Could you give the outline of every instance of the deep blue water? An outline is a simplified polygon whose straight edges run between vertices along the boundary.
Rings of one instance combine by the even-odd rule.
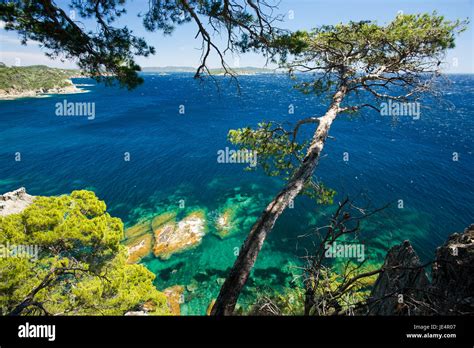
[[[250,204],[240,212],[252,220],[278,190],[282,183],[259,172],[245,172],[242,165],[217,163],[217,151],[233,145],[226,141],[228,129],[254,125],[263,120],[291,123],[300,118],[322,114],[328,102],[313,96],[303,95],[292,88],[292,82],[284,75],[244,76],[240,78],[240,93],[223,79],[219,91],[213,84],[193,80],[190,74],[155,75],[146,73],[144,85],[131,92],[96,84],[87,78],[74,81],[85,85],[89,93],[0,102],[0,193],[24,186],[32,195],[58,195],[77,189],[91,189],[106,202],[112,215],[120,217],[128,225],[184,198],[187,206],[213,211],[237,196],[248,198]],[[330,130],[335,139],[328,141],[316,175],[328,186],[336,190],[340,196],[364,194],[377,206],[402,199],[405,207],[399,210],[395,204],[367,223],[362,239],[367,243],[371,257],[380,259],[390,246],[404,239],[410,239],[423,259],[428,259],[449,234],[461,231],[474,220],[472,210],[474,159],[473,155],[474,75],[449,76],[453,83],[444,85],[442,103],[426,99],[419,121],[405,116],[395,120],[368,111],[357,117],[339,117]],[[190,305],[182,310],[186,313],[201,313],[218,291],[217,278],[222,278],[234,259],[233,249],[238,247],[248,231],[246,224],[241,232],[222,241],[213,235],[206,236],[199,247],[173,256],[168,260],[148,259],[145,264],[157,274],[157,286],[161,288],[176,284],[187,284],[200,279],[200,291],[187,294]],[[258,282],[279,285],[286,283],[293,272],[287,270],[288,264],[296,263],[302,252],[297,236],[325,223],[322,213],[330,209],[299,198],[292,209],[285,212],[265,246],[250,288]],[[96,116],[93,121],[83,117],[59,117],[55,115],[55,103],[64,101],[95,102]],[[196,277],[199,272],[208,274],[205,281]],[[295,114],[288,114],[289,104],[295,105]],[[21,152],[21,162],[15,162],[15,152]],[[130,153],[131,161],[124,161],[124,152]],[[344,152],[349,153],[349,162],[342,161]],[[459,153],[459,161],[453,161],[453,152]],[[185,115],[179,113],[180,104],[185,106]]]

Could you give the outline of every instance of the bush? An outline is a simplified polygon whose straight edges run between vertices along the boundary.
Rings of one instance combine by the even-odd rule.
[[[3,248],[3,254],[0,258],[0,314],[101,315],[122,315],[129,310],[140,310],[145,305],[150,314],[169,314],[165,295],[157,290],[153,285],[154,275],[143,266],[126,264],[127,252],[120,242],[123,238],[123,224],[121,220],[110,216],[106,211],[106,204],[97,198],[93,192],[85,191],[75,191],[68,195],[53,197],[37,197],[33,203],[21,213],[0,218],[0,244]],[[29,258],[22,255],[6,255],[6,247],[10,251],[19,246],[29,246]]]

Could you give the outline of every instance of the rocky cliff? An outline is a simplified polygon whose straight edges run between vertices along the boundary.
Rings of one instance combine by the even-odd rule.
[[[0,216],[4,216],[12,214],[20,213],[27,207],[32,203],[35,197],[26,193],[25,187],[23,187],[16,190],[0,195]]]
[[[76,87],[70,79],[80,74],[79,70],[73,70],[50,68],[46,66],[36,65],[35,66],[13,67],[0,66],[0,100],[4,100],[28,97],[34,97],[49,94],[65,94],[80,93],[84,91]]]
[[[442,246],[437,249],[435,262],[432,267],[432,288],[438,296],[435,300],[437,305],[443,314],[474,314],[474,224],[473,224],[461,234],[456,233],[450,236],[447,242]]]
[[[425,265],[421,264],[419,258],[410,243],[406,241],[390,250],[387,255],[383,267],[384,271],[380,274],[374,286],[369,300],[368,315],[461,315],[474,314],[474,225],[472,225],[461,234],[456,233],[450,236],[447,242],[436,250],[435,260],[431,263],[431,281],[429,280],[425,270]]]

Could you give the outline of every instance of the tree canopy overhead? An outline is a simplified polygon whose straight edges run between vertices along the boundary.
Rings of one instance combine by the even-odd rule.
[[[14,0],[0,3],[0,19],[5,22],[5,29],[17,31],[22,37],[24,44],[29,40],[39,41],[47,50],[50,57],[76,58],[80,68],[97,79],[111,83],[116,80],[123,86],[132,89],[144,81],[136,73],[141,70],[134,60],[136,56],[148,56],[155,53],[155,48],[151,46],[142,38],[136,36],[127,26],[121,27],[115,26],[117,19],[126,13],[127,0],[70,0],[69,9],[60,7],[52,0]],[[225,52],[230,51],[245,51],[252,48],[270,48],[261,43],[269,42],[275,33],[273,22],[279,18],[268,14],[274,7],[271,3],[264,0],[231,0],[221,1],[199,0],[154,0],[148,2],[148,6],[142,10],[143,24],[148,31],[159,31],[170,35],[176,27],[185,23],[194,22],[197,28],[196,38],[200,36],[202,43],[202,54],[200,64],[194,77],[199,77],[204,73],[209,72],[207,61],[212,50],[220,57],[221,63],[227,74],[233,74],[225,59]],[[80,19],[91,19],[97,23],[96,30],[87,29]],[[220,47],[213,39],[217,33],[227,38],[225,47]],[[75,11],[73,17],[69,10]]]
[[[278,40],[294,54],[294,59],[285,65],[293,73],[297,71],[318,73],[318,77],[309,82],[304,82],[300,86],[304,92],[325,93],[339,83],[348,86],[348,92],[359,90],[367,91],[378,98],[405,100],[414,99],[432,88],[428,80],[439,76],[446,51],[454,47],[456,36],[465,29],[466,21],[450,21],[439,15],[434,14],[400,14],[389,24],[382,26],[372,21],[352,22],[330,26],[323,26],[309,32],[299,31],[290,35],[283,36]],[[395,88],[397,96],[376,91],[389,91]],[[401,92],[397,87],[403,88],[407,93]]]

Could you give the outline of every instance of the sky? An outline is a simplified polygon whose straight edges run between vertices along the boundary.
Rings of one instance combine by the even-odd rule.
[[[469,18],[473,22],[474,6],[474,0],[280,0],[278,11],[284,18],[283,22],[278,24],[279,27],[292,30],[309,29],[325,24],[333,24],[363,20],[374,20],[381,24],[388,23],[401,11],[405,13],[430,13],[434,11],[452,20]],[[171,36],[166,36],[159,32],[148,32],[144,28],[138,14],[145,12],[148,7],[148,0],[129,0],[127,4],[127,14],[116,23],[117,26],[127,25],[138,36],[144,37],[148,43],[156,48],[156,54],[148,58],[140,57],[136,58],[137,63],[143,67],[158,66],[187,66],[198,67],[200,60],[200,39],[195,37],[197,30],[195,23],[189,23],[177,28]],[[54,67],[75,68],[76,64],[72,61],[51,60],[44,55],[44,51],[36,42],[29,42],[27,46],[22,46],[17,34],[13,32],[7,32],[3,29],[4,23],[0,23],[0,61],[8,65],[23,65],[43,64]],[[450,50],[446,58],[446,73],[474,73],[474,24],[470,23],[467,30],[457,38],[455,49]],[[235,56],[225,56],[229,65],[235,67],[243,67],[248,66],[263,67],[267,61],[260,54],[250,53],[245,55]],[[210,67],[219,67],[219,61],[214,53],[209,62]],[[63,0],[55,2],[64,8],[68,8],[68,1]],[[86,21],[85,25],[93,27],[94,23]],[[221,38],[216,38],[218,43]]]

